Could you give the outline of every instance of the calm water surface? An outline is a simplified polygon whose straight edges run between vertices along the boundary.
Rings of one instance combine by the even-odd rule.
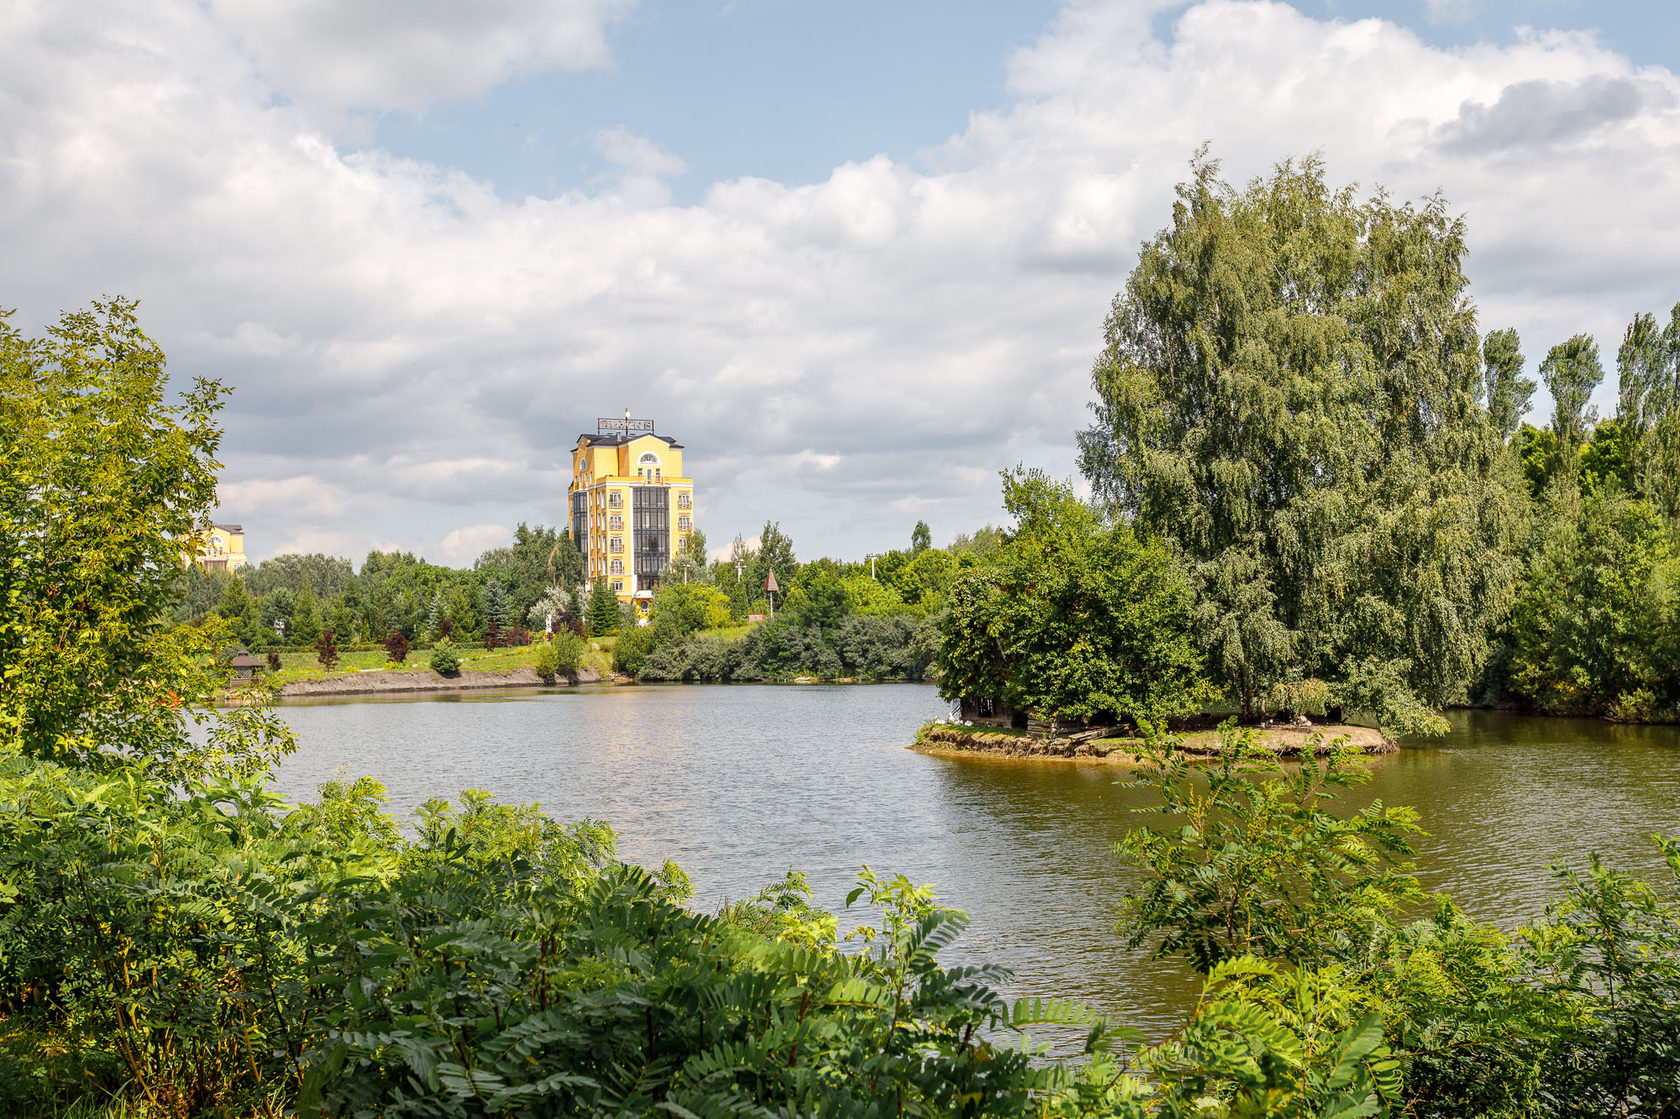
[[[1177,1017],[1191,988],[1183,973],[1126,954],[1113,930],[1113,907],[1130,875],[1109,848],[1134,823],[1143,794],[1119,786],[1125,771],[1094,764],[934,758],[903,749],[920,724],[946,710],[931,686],[584,687],[526,694],[288,705],[284,712],[301,742],[275,782],[282,792],[305,798],[332,776],[371,774],[385,783],[399,817],[429,798],[476,786],[506,801],[536,801],[559,819],[604,818],[615,826],[624,858],[652,867],[672,858],[693,876],[700,908],[752,893],[793,866],[809,875],[823,905],[839,910],[861,864],[937,885],[942,902],[968,910],[973,923],[946,962],[995,961],[1015,970],[1014,992],[1077,997],[1132,1024],[1158,1029]],[[1418,807],[1429,832],[1418,869],[1426,888],[1448,891],[1476,917],[1511,925],[1538,914],[1553,889],[1551,863],[1582,864],[1594,849],[1619,866],[1648,870],[1660,865],[1643,837],[1654,831],[1680,832],[1680,730],[1460,712],[1451,735],[1376,760],[1374,780],[1359,796]]]

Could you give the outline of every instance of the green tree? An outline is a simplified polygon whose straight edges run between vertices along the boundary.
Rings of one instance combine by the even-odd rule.
[[[364,635],[362,614],[358,608],[360,599],[355,595],[355,589],[353,585],[347,592],[335,599],[326,613],[324,629],[332,630],[336,639],[353,645],[361,643]]]
[[[310,582],[306,578],[295,600],[291,626],[287,632],[287,643],[294,646],[312,646],[319,636],[321,629],[317,602]]]
[[[844,583],[848,604],[854,614],[866,616],[884,616],[903,613],[906,608],[902,598],[894,587],[879,582],[865,573],[845,577]]]
[[[925,612],[935,612],[943,606],[956,566],[949,553],[932,548],[918,551],[909,562],[901,567],[894,575],[893,584],[899,595],[907,605]]]
[[[1580,481],[1583,491],[1590,494],[1612,485],[1632,494],[1635,487],[1636,438],[1620,419],[1605,419],[1594,425],[1590,440],[1579,450],[1578,465]]]
[[[1422,898],[1410,861],[1414,838],[1422,834],[1415,810],[1376,803],[1357,811],[1334,811],[1334,801],[1370,779],[1355,750],[1339,739],[1326,754],[1286,770],[1277,755],[1228,722],[1222,729],[1218,762],[1207,767],[1191,762],[1171,738],[1151,742],[1135,784],[1154,791],[1165,819],[1159,826],[1133,828],[1115,849],[1147,872],[1143,881],[1127,890],[1119,923],[1131,949],[1147,945],[1156,958],[1183,957],[1201,974],[1232,958],[1250,954],[1305,966],[1354,961],[1372,923]]]
[[[1595,418],[1590,402],[1592,391],[1602,382],[1604,374],[1599,358],[1597,343],[1588,334],[1578,334],[1552,348],[1539,368],[1540,378],[1554,398],[1553,429],[1562,445],[1572,452],[1584,442]]]
[[[506,628],[512,616],[511,612],[512,608],[510,598],[498,579],[492,577],[484,585],[482,595],[484,616],[488,625],[497,628]]]
[[[179,570],[174,618],[178,622],[190,622],[202,619],[213,612],[229,580],[237,577],[221,569],[206,570],[195,563],[184,563]]]
[[[445,597],[445,615],[451,622],[456,636],[461,639],[477,635],[482,632],[485,622],[479,603],[479,596],[470,581],[463,579],[450,588]]]
[[[983,556],[1001,544],[1005,534],[1001,529],[988,524],[975,531],[973,534],[959,533],[946,550],[955,557],[965,554]]]
[[[1537,428],[1525,422],[1519,428],[1512,442],[1531,498],[1540,500],[1551,487],[1554,479],[1559,477],[1565,464],[1575,465],[1577,460],[1565,457],[1556,433],[1551,427]]]
[[[351,559],[315,554],[285,554],[273,557],[245,570],[243,576],[253,596],[266,596],[281,588],[299,596],[307,585],[317,594],[329,600],[344,592],[357,577]]]
[[[1485,399],[1490,422],[1501,437],[1508,440],[1515,434],[1529,406],[1536,388],[1535,382],[1522,376],[1524,362],[1517,330],[1507,328],[1489,333],[1483,341]]]
[[[697,631],[723,626],[729,619],[728,598],[713,587],[703,584],[665,583],[656,590],[649,619],[656,645],[673,645]]]
[[[170,623],[184,556],[214,509],[221,385],[198,377],[179,398],[169,396],[164,352],[142,331],[131,301],[111,299],[63,316],[40,338],[28,339],[0,314],[0,750],[80,765],[115,765],[118,755],[153,758],[163,773],[184,777],[212,760],[186,733],[184,712],[210,713],[226,672],[211,655],[223,637],[220,623],[199,627]],[[254,750],[275,741],[270,724]]]
[[[442,638],[437,641],[432,650],[429,659],[430,668],[441,675],[448,675],[458,671],[461,662],[453,644],[448,638]]]
[[[534,631],[540,632],[547,631],[551,623],[555,631],[562,629],[572,616],[572,597],[559,586],[549,586],[527,613],[527,624]]]
[[[1566,505],[1552,513],[1526,572],[1512,620],[1511,688],[1516,695],[1543,711],[1562,714],[1609,714],[1632,720],[1647,720],[1680,703],[1680,640],[1680,613],[1674,589],[1680,586],[1680,563],[1674,556],[1672,538],[1657,511],[1645,500],[1633,498],[1619,487],[1611,487],[1583,499],[1577,516]]]
[[[559,660],[557,652],[552,643],[542,642],[537,648],[533,664],[533,668],[537,675],[547,682],[552,683],[559,671]]]
[[[655,637],[651,627],[639,626],[632,623],[624,627],[619,633],[612,652],[613,665],[617,671],[627,676],[636,677],[641,675],[645,659],[654,646]]]
[[[1510,606],[1517,566],[1511,543],[1521,519],[1520,489],[1498,429],[1479,400],[1485,393],[1482,356],[1463,269],[1465,229],[1438,196],[1415,206],[1329,187],[1318,159],[1285,164],[1240,192],[1219,180],[1217,164],[1199,155],[1191,181],[1180,186],[1172,224],[1144,246],[1138,265],[1114,301],[1094,370],[1097,422],[1080,436],[1080,465],[1100,499],[1167,540],[1184,560],[1197,597],[1198,627],[1213,667],[1251,718],[1280,681],[1319,678],[1331,685],[1334,703],[1374,710],[1389,727],[1443,730],[1433,707],[1462,700],[1490,656],[1488,633]]]
[[[610,635],[618,631],[620,623],[620,612],[617,597],[607,580],[596,580],[592,588],[587,617],[587,622],[591,635],[598,637]]]
[[[670,562],[668,575],[669,581],[688,583],[709,583],[714,581],[714,574],[707,557],[705,535],[696,528],[684,541]]]
[[[1210,695],[1191,630],[1191,597],[1187,583],[1160,542],[1140,539],[1128,525],[1109,526],[1065,484],[1055,484],[1037,471],[1004,475],[1005,506],[1017,519],[1017,530],[986,560],[960,570],[950,590],[950,604],[942,622],[941,695],[997,698],[1013,708],[1064,722],[1156,720],[1193,710]]]
[[[265,644],[294,644],[293,630],[296,599],[290,590],[280,587],[256,600],[259,623],[264,635]]]
[[[768,576],[774,572],[779,585],[785,589],[796,584],[799,568],[791,539],[780,530],[778,523],[767,521],[761,531],[759,548],[751,557],[748,569],[748,593],[750,602],[761,604],[766,601],[765,587]]]
[[[526,615],[548,586],[579,582],[582,577],[582,559],[568,534],[558,529],[521,522],[515,531],[511,546],[486,551],[475,561],[474,570],[492,578],[507,595],[507,615],[498,621],[504,628]]]
[[[802,626],[815,628],[820,631],[832,631],[853,610],[846,580],[839,565],[829,560],[820,560],[803,565],[798,582],[789,590],[785,605],[787,617]]]
[[[550,643],[555,652],[556,673],[570,677],[575,676],[583,665],[587,652],[587,642],[569,629],[555,633]]]
[[[242,643],[249,647],[255,647],[262,643],[263,635],[256,605],[247,591],[242,580],[236,577],[229,580],[224,587],[222,595],[214,612],[227,623],[229,631]]]
[[[1634,476],[1640,490],[1649,496],[1671,524],[1680,525],[1680,304],[1674,305],[1668,324],[1659,330],[1655,317],[1649,314],[1638,314],[1627,330],[1617,356],[1619,380],[1618,421],[1629,435],[1634,455]]]
[[[918,520],[912,532],[911,539],[911,551],[913,555],[921,553],[931,547],[931,531],[926,522]]]

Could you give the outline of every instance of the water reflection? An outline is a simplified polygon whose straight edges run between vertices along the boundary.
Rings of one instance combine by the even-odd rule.
[[[929,686],[574,688],[516,695],[288,706],[286,713],[302,744],[276,780],[281,791],[305,797],[335,772],[372,774],[386,783],[399,816],[429,798],[479,786],[508,801],[535,800],[560,819],[608,819],[619,833],[623,856],[649,866],[671,857],[692,875],[703,907],[755,891],[793,865],[809,874],[822,903],[837,910],[863,863],[938,885],[942,899],[969,911],[973,922],[951,959],[1003,963],[1016,971],[1018,992],[1075,996],[1144,1028],[1160,1029],[1180,1012],[1193,987],[1182,973],[1128,955],[1113,929],[1113,908],[1130,873],[1111,852],[1145,795],[1118,784],[1125,772],[1098,765],[925,757],[903,749],[916,726],[945,709]],[[1538,914],[1553,889],[1550,862],[1581,862],[1595,849],[1620,866],[1649,870],[1661,865],[1642,835],[1680,827],[1680,731],[1461,712],[1451,735],[1377,761],[1373,782],[1359,795],[1418,807],[1428,830],[1419,872],[1427,888],[1448,890],[1474,916],[1513,925]]]

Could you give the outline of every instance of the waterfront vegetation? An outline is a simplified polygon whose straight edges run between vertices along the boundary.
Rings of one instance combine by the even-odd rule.
[[[1246,715],[1323,701],[1362,706],[1395,725],[1429,729],[1438,705],[1500,687],[1543,707],[1656,718],[1676,703],[1671,495],[1679,342],[1636,320],[1615,436],[1584,411],[1595,368],[1589,345],[1566,343],[1540,367],[1561,404],[1549,437],[1516,430],[1523,392],[1514,336],[1478,340],[1461,270],[1462,228],[1436,199],[1417,209],[1328,190],[1310,162],[1237,193],[1204,161],[1117,303],[1096,373],[1101,406],[1081,449],[1101,510],[1028,473],[1005,483],[1017,526],[964,549],[934,550],[922,529],[886,573],[826,560],[800,566],[774,524],[758,549],[666,582],[647,628],[585,605],[562,537],[539,527],[466,574],[376,553],[361,569],[307,556],[218,585],[214,608],[179,574],[181,546],[213,508],[219,387],[205,381],[170,399],[161,355],[123,301],[95,304],[33,341],[0,324],[0,1110],[170,1116],[804,1115],[1288,1117],[1660,1116],[1680,1107],[1680,841],[1655,837],[1667,874],[1650,884],[1593,862],[1560,874],[1556,903],[1535,923],[1509,932],[1473,921],[1413,877],[1421,821],[1406,807],[1355,803],[1363,763],[1345,743],[1287,767],[1234,724],[1222,729],[1214,760],[1193,763],[1153,717],[1227,690]],[[263,600],[291,592],[290,637],[315,635],[317,662],[395,632],[496,651],[560,595],[568,628],[620,629],[612,656],[647,678],[924,673],[943,647],[947,669],[1069,718],[1126,716],[1140,729],[1138,782],[1156,801],[1119,847],[1138,875],[1113,891],[1121,940],[1200,977],[1202,997],[1169,1035],[1147,1039],[1054,998],[1003,999],[1000,970],[939,963],[967,920],[910,880],[864,869],[850,898],[864,922],[845,940],[797,873],[713,914],[696,912],[681,868],[626,866],[605,822],[563,824],[475,789],[426,803],[405,833],[369,778],[325,784],[316,803],[287,804],[265,787],[291,733],[262,703],[216,711],[231,643],[264,641]],[[714,631],[745,613],[772,566],[787,592],[776,619],[729,641]],[[1073,1034],[1056,1056],[1027,1038],[1039,1026]]]
[[[1674,547],[1680,522],[1680,306],[1665,327],[1647,313],[1635,317],[1616,356],[1621,389],[1615,416],[1599,421],[1588,401],[1604,374],[1594,342],[1580,334],[1551,348],[1538,371],[1558,405],[1545,429],[1519,422],[1534,390],[1514,330],[1479,335],[1465,271],[1466,227],[1439,196],[1414,205],[1329,185],[1318,160],[1286,165],[1242,190],[1221,181],[1215,161],[1200,156],[1179,194],[1171,224],[1143,247],[1138,266],[1114,301],[1093,373],[1095,423],[1080,436],[1080,466],[1110,518],[1167,542],[1192,590],[1191,628],[1211,679],[1250,720],[1317,692],[1323,705],[1360,711],[1395,731],[1440,732],[1442,707],[1476,701],[1639,721],[1680,718],[1680,558]]]

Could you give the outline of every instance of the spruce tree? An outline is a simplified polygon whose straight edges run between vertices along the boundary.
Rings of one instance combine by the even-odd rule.
[[[617,632],[620,620],[619,601],[606,580],[596,580],[593,585],[588,610],[588,624],[591,635],[596,637],[605,636]]]
[[[483,593],[484,611],[487,623],[497,629],[505,628],[509,622],[510,608],[509,596],[498,579],[492,578],[485,585]]]
[[[288,645],[310,647],[320,636],[321,627],[317,602],[309,582],[305,581],[302,589],[297,597],[293,612],[292,624],[286,635]]]

